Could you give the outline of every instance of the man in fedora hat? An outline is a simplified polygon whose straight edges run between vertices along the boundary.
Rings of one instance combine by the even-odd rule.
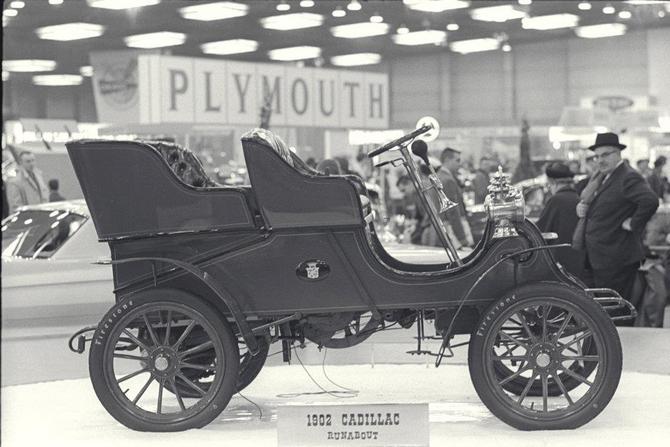
[[[551,194],[537,222],[538,228],[544,232],[555,232],[558,236],[556,243],[570,243],[578,220],[576,212],[576,207],[580,200],[579,196],[574,187],[574,173],[567,164],[556,162],[547,166],[545,170]],[[570,272],[581,278],[584,272],[585,257],[583,252],[569,247],[557,249],[553,252],[557,261]]]
[[[599,133],[596,138],[595,144],[589,147],[597,159],[598,171],[592,175],[580,195],[580,201],[576,208],[577,215],[580,219],[573,235],[573,248],[584,249],[586,253],[586,266],[592,275],[592,284],[596,287],[607,287],[616,290],[626,299],[630,299],[635,275],[643,256],[642,237],[646,224],[659,206],[658,199],[644,178],[635,170],[623,163],[621,151],[627,147],[620,143],[617,135],[613,133]]]

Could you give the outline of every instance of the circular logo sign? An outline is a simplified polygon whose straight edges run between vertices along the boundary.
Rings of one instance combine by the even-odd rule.
[[[325,261],[314,259],[307,260],[299,264],[296,269],[296,275],[301,279],[307,281],[318,281],[326,278],[330,272],[330,267]]]
[[[136,60],[132,59],[127,61],[114,61],[117,63],[110,63],[106,64],[102,67],[100,76],[97,80],[100,94],[107,104],[118,109],[126,109],[132,107],[135,103],[137,99],[137,90],[138,86],[137,77],[137,65]]]
[[[426,116],[420,119],[419,119],[416,125],[417,129],[427,125],[430,125],[434,128],[425,133],[418,137],[426,142],[430,142],[435,140],[438,136],[440,131],[440,126],[438,121],[434,118],[430,116]]]

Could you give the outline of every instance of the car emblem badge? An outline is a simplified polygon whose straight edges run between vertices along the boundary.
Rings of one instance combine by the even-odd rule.
[[[321,260],[311,259],[300,263],[296,269],[296,275],[301,279],[308,281],[318,281],[326,278],[330,272],[330,268],[328,264]]]

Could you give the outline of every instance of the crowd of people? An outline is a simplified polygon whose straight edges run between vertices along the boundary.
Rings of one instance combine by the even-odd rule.
[[[670,277],[665,281],[665,256],[650,250],[654,243],[667,244],[665,240],[659,241],[659,234],[667,229],[666,235],[670,233],[670,220],[654,216],[668,189],[668,181],[662,172],[667,160],[661,155],[655,160],[653,169],[644,169],[645,163],[638,164],[638,169],[631,168],[622,155],[625,146],[614,133],[601,133],[589,148],[592,154],[587,159],[584,167],[588,175],[576,183],[574,178],[583,168],[576,162],[554,162],[545,167],[549,193],[537,223],[540,230],[547,233],[557,233],[557,243],[571,246],[553,250],[557,261],[589,287],[614,289],[623,297],[632,302],[640,311],[635,324],[646,326],[662,326],[667,296],[665,282],[670,285]],[[460,153],[451,147],[442,151],[441,164],[438,174],[448,198],[459,205],[445,214],[447,229],[458,246],[472,246],[473,241],[468,229],[462,190],[458,180]],[[408,237],[410,242],[428,245],[439,245],[439,241],[430,237],[434,231],[413,198],[410,179],[401,176],[397,184],[405,195],[407,204],[402,212],[417,223]],[[489,175],[494,165],[485,156],[470,184],[476,203],[480,203],[486,198]],[[663,279],[658,281],[659,270]]]

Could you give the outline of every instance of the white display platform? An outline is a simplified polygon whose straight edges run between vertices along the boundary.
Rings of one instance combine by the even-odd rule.
[[[521,432],[506,425],[493,416],[479,400],[470,382],[467,367],[460,365],[444,365],[437,369],[423,365],[360,365],[338,366],[326,365],[326,373],[337,384],[360,391],[357,397],[340,399],[326,395],[305,395],[286,398],[277,395],[319,391],[299,364],[288,366],[272,366],[265,368],[243,394],[259,405],[264,413],[260,420],[257,407],[236,395],[219,418],[203,429],[167,434],[134,432],[119,424],[107,414],[98,401],[88,379],[67,380],[26,385],[2,387],[2,447],[34,445],[41,446],[131,447],[136,446],[237,446],[263,447],[276,445],[276,410],[280,405],[301,404],[430,402],[431,446],[517,447],[521,445],[538,446],[566,445],[595,447],[600,446],[665,445],[670,437],[670,376],[625,371],[617,393],[608,407],[591,423],[577,430],[552,432]],[[314,378],[328,390],[338,390],[325,379],[321,366],[306,366]]]

